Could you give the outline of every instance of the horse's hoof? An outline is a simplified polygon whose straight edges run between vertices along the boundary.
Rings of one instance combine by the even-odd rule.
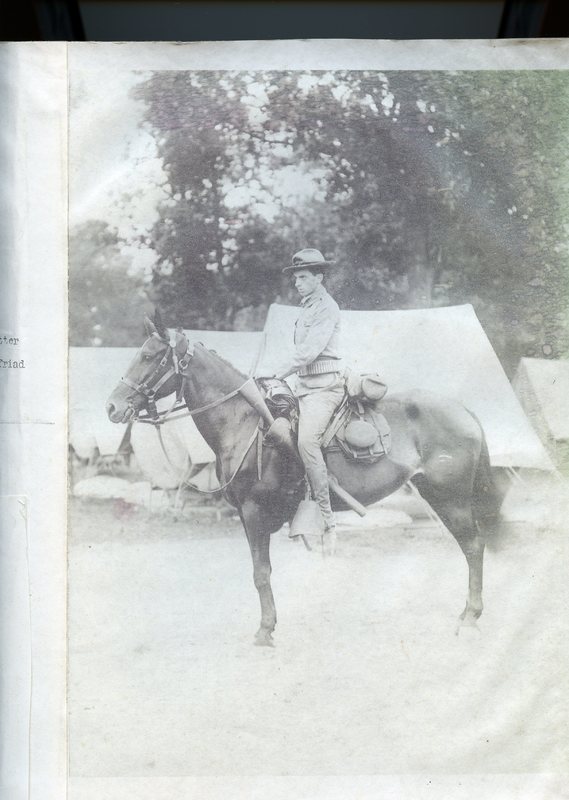
[[[274,647],[274,643],[273,641],[271,632],[267,631],[258,631],[255,636],[254,644],[257,646]]]
[[[332,532],[324,534],[321,538],[321,547],[322,557],[327,558],[336,556],[337,540],[336,532],[332,530]]]
[[[469,617],[464,618],[461,616],[458,621],[455,631],[457,638],[460,634],[477,637],[481,635],[481,631],[475,618]]]

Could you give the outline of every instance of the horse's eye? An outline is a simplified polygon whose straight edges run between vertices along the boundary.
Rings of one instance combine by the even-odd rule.
[[[143,354],[143,358],[145,361],[149,361],[152,359],[152,355],[150,354]]]

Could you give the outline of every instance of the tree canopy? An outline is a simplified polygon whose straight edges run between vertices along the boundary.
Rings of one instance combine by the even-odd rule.
[[[152,235],[139,243],[154,248],[153,294],[168,324],[197,328],[261,327],[270,301],[295,302],[289,281],[280,273],[296,249],[314,245],[338,262],[330,286],[341,307],[355,309],[409,308],[472,302],[504,365],[511,371],[521,355],[555,357],[568,354],[567,290],[568,133],[565,124],[569,107],[569,85],[563,72],[266,72],[156,72],[134,90],[145,107],[143,126],[154,136],[167,178]]]
[[[150,309],[142,278],[130,272],[131,262],[121,251],[118,233],[101,220],[92,220],[78,227],[69,238],[69,257],[72,268],[69,274],[70,313],[69,324],[69,343],[73,346],[131,346],[143,327],[142,321],[144,312]]]

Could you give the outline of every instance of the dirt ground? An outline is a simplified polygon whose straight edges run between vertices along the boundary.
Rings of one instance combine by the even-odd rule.
[[[70,771],[72,776],[273,775],[567,772],[567,730],[569,655],[566,630],[569,548],[563,526],[545,531],[529,525],[512,525],[487,553],[483,615],[479,630],[455,636],[455,622],[466,601],[467,562],[450,535],[436,527],[341,531],[337,556],[329,560],[278,533],[272,537],[273,584],[279,617],[273,649],[252,646],[260,615],[247,544],[238,520],[205,510],[190,520],[151,514],[119,501],[72,501],[69,555],[69,651]]]

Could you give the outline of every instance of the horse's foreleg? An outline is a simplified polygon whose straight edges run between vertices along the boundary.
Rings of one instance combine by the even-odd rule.
[[[263,646],[272,646],[272,633],[276,625],[276,611],[270,579],[271,573],[270,552],[270,534],[268,526],[263,526],[263,515],[257,504],[251,502],[244,505],[241,511],[243,521],[252,556],[254,582],[259,594],[261,609],[261,623],[255,637],[255,644]]]

